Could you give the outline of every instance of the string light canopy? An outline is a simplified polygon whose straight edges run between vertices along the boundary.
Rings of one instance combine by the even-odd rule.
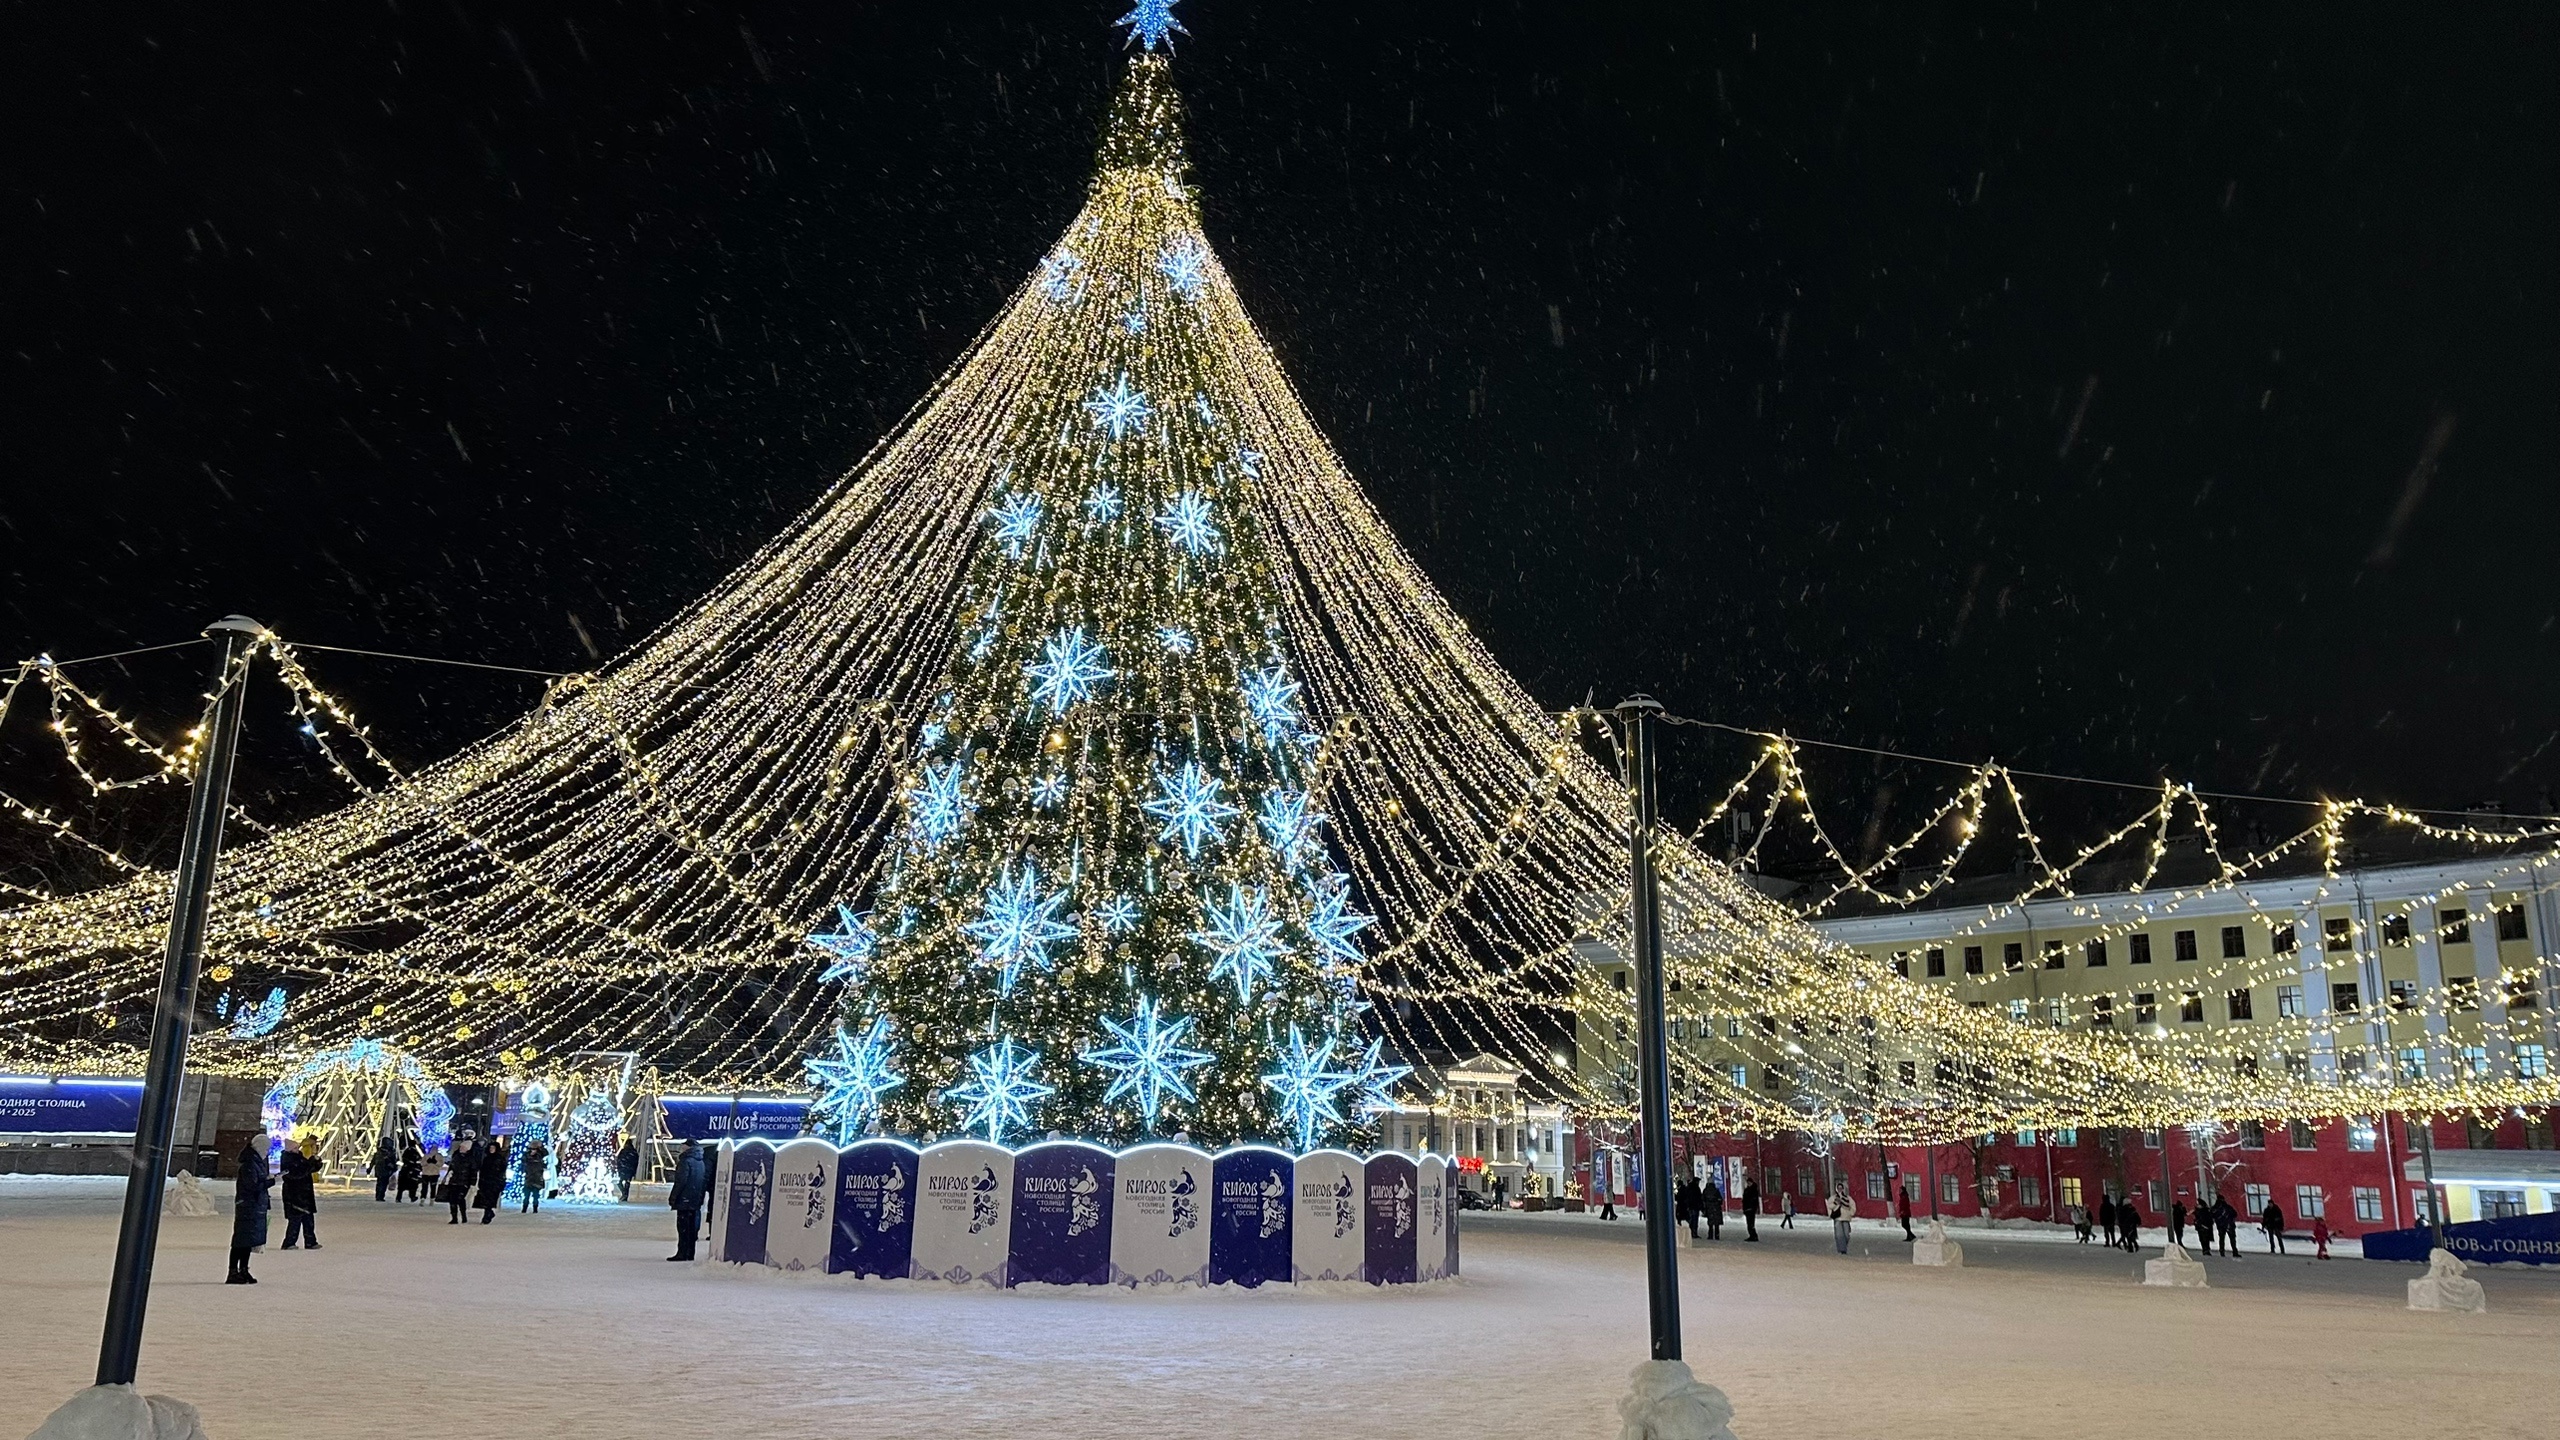
[[[839,1126],[1134,1134],[1175,1119],[1213,1138],[1349,1135],[1400,1071],[1380,1050],[1486,1049],[1591,1114],[1621,1114],[1626,1002],[1582,957],[1622,930],[1628,806],[1600,713],[1544,711],[1498,664],[1404,551],[1309,417],[1208,241],[1183,152],[1167,4],[1126,16],[1132,48],[1084,206],[972,348],[873,452],[723,584],[600,673],[557,678],[524,720],[436,765],[399,767],[283,636],[263,635],[223,684],[282,682],[286,718],[354,798],[320,819],[269,826],[244,813],[216,877],[207,953],[213,992],[248,997],[255,1023],[200,1025],[195,1062],[207,1070],[273,1074],[284,1052],[380,1039],[452,1076],[529,1075],[576,1051],[638,1051],[663,1085],[826,1091]],[[1743,1087],[1699,1056],[1673,1057],[1681,1124],[1792,1130],[1812,1103],[1838,1137],[1930,1138],[2018,1127],[2371,1113],[2372,1090],[2203,1062],[2193,1043],[2022,1024],[1837,945],[1688,839],[1661,841],[1670,974],[1685,1012],[1742,1022],[1795,1079],[1785,1096]],[[0,881],[0,1064],[50,1072],[138,1070],[171,883],[76,816],[0,790],[0,814],[117,878],[70,892]],[[39,694],[71,774],[102,800],[188,779],[201,730],[165,742],[43,658],[9,678],[0,725]],[[2550,1103],[2550,1079],[2463,1076],[2393,1088],[2391,1108],[2439,1111]],[[1710,820],[1770,782],[1764,822],[1791,805],[1819,832],[1795,750],[1771,743]],[[1931,818],[1978,828],[1986,805],[2021,801],[2007,772],[1987,766]],[[1827,842],[1848,894],[1917,901]],[[2178,806],[2209,825],[2200,797],[2173,787],[2125,835],[2159,837]],[[2422,824],[2404,812],[2345,806],[2287,845],[2319,845],[2353,817]],[[2024,899],[2068,892],[2075,863],[2043,864]]]

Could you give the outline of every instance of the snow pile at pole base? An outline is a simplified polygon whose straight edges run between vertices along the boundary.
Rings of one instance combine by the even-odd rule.
[[[1913,1243],[1912,1260],[1915,1265],[1951,1268],[1961,1268],[1964,1262],[1962,1245],[1948,1238],[1943,1220],[1934,1218],[1929,1223],[1926,1235]]]
[[[97,1385],[77,1393],[29,1436],[29,1440],[208,1440],[195,1407],[162,1395],[142,1396],[132,1384]]]
[[[2142,1284],[2146,1286],[2181,1288],[2207,1288],[2206,1267],[2194,1259],[2179,1245],[2173,1243],[2165,1247],[2161,1256],[2145,1262]]]
[[[175,1175],[164,1197],[163,1212],[166,1216],[186,1218],[205,1218],[217,1215],[217,1207],[199,1179],[190,1172],[181,1170]]]
[[[1630,1371],[1631,1392],[1616,1403],[1623,1423],[1618,1440],[1737,1440],[1728,1424],[1735,1410],[1723,1391],[1697,1380],[1685,1363],[1674,1359],[1643,1362]]]
[[[2431,1252],[2427,1276],[2407,1282],[2407,1308],[2412,1310],[2484,1313],[2487,1309],[2483,1287],[2466,1276],[2467,1264],[2449,1251],[2439,1248]]]

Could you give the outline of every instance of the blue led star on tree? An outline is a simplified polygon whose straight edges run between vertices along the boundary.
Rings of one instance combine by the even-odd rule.
[[[1075,936],[1076,928],[1057,919],[1070,894],[1064,888],[1043,894],[1041,880],[1035,868],[1026,863],[1010,871],[984,895],[979,919],[960,927],[980,943],[980,960],[999,969],[998,995],[1009,995],[1023,967],[1049,968],[1051,944]]]
[[[1209,502],[1196,491],[1184,491],[1169,502],[1155,517],[1155,523],[1178,545],[1193,556],[1217,554],[1221,547],[1221,540]]]
[[[1116,442],[1132,430],[1143,429],[1152,412],[1145,392],[1132,388],[1128,374],[1124,370],[1113,388],[1098,390],[1083,405],[1092,416],[1096,425]]]
[[[1349,910],[1348,877],[1335,873],[1309,886],[1311,909],[1304,926],[1320,953],[1325,958],[1347,965],[1357,965],[1364,959],[1352,937],[1375,923],[1375,917]]]
[[[1129,42],[1142,44],[1146,50],[1152,51],[1161,43],[1170,52],[1172,35],[1189,33],[1171,14],[1176,0],[1136,0],[1132,10],[1117,20],[1114,24],[1127,28]]]
[[[886,1016],[877,1018],[859,1039],[839,1027],[835,1036],[833,1054],[806,1061],[808,1079],[815,1092],[811,1108],[827,1119],[829,1132],[837,1144],[849,1144],[860,1137],[878,1114],[881,1095],[904,1086],[904,1077],[889,1065],[891,1024]]]
[[[1300,684],[1289,676],[1284,666],[1275,661],[1264,669],[1246,673],[1242,678],[1242,690],[1250,717],[1259,727],[1267,743],[1277,744],[1299,725],[1296,699],[1301,689]]]
[[[1031,1078],[1041,1059],[1040,1052],[1019,1050],[1011,1036],[968,1056],[971,1079],[944,1091],[944,1099],[963,1104],[963,1130],[982,1130],[990,1144],[1002,1144],[1007,1129],[1030,1127],[1030,1105],[1056,1092],[1055,1088]]]
[[[1265,794],[1258,810],[1258,821],[1267,840],[1285,864],[1294,869],[1300,864],[1324,817],[1313,810],[1311,798],[1302,791],[1276,789]]]
[[[926,766],[917,785],[905,792],[910,814],[910,826],[916,838],[928,848],[937,846],[957,832],[966,821],[974,807],[963,789],[965,761],[957,759],[940,766]]]
[[[1196,299],[1206,284],[1206,255],[1195,238],[1185,235],[1168,242],[1158,256],[1157,267],[1170,288],[1186,300]],[[1211,409],[1205,396],[1199,396],[1197,401],[1204,423],[1212,423]]]
[[[1102,683],[1117,674],[1106,662],[1105,649],[1090,639],[1082,625],[1065,628],[1048,638],[1040,661],[1024,666],[1024,673],[1035,682],[1032,696],[1055,716],[1063,714],[1075,704],[1092,697]]]
[[[1016,494],[989,512],[989,519],[993,522],[995,538],[1005,543],[1009,553],[1018,557],[1024,543],[1036,532],[1044,512],[1043,503],[1034,495]]]
[[[1363,1118],[1394,1109],[1397,1105],[1392,1096],[1393,1086],[1412,1073],[1411,1067],[1387,1062],[1382,1057],[1383,1040],[1372,1037],[1360,1058],[1349,1088],[1357,1093],[1356,1110]]]
[[[1134,1015],[1125,1022],[1105,1016],[1101,1022],[1119,1044],[1082,1052],[1079,1059],[1113,1073],[1114,1078],[1104,1097],[1105,1104],[1134,1093],[1149,1130],[1154,1128],[1163,1097],[1169,1094],[1186,1102],[1195,1098],[1183,1072],[1211,1062],[1212,1054],[1181,1045],[1194,1022],[1187,1016],[1165,1022],[1152,998],[1141,997]]]
[[[1292,1128],[1300,1153],[1313,1149],[1324,1130],[1344,1121],[1334,1099],[1355,1081],[1356,1076],[1331,1068],[1335,1043],[1330,1038],[1311,1051],[1298,1027],[1290,1027],[1288,1047],[1279,1060],[1280,1068],[1261,1077],[1261,1083],[1275,1094],[1281,1119]]]
[[[856,915],[848,905],[840,903],[835,907],[839,924],[833,932],[814,932],[805,937],[808,944],[830,958],[830,966],[820,977],[821,983],[857,979],[877,949],[877,937],[867,923],[868,915]]]
[[[1180,841],[1188,857],[1197,858],[1203,841],[1220,839],[1222,822],[1239,814],[1239,808],[1220,799],[1225,783],[1207,774],[1196,761],[1186,763],[1176,772],[1159,772],[1157,796],[1143,804],[1142,809],[1162,822],[1159,841]]]
[[[1255,984],[1270,977],[1276,960],[1292,952],[1282,941],[1280,922],[1267,889],[1231,883],[1226,903],[1204,905],[1206,928],[1189,936],[1218,956],[1209,973],[1209,980],[1228,978],[1235,984],[1239,1005],[1250,1004]]]

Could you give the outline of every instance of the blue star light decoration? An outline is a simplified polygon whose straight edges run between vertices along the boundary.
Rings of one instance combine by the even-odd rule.
[[[1153,998],[1140,998],[1135,1014],[1125,1022],[1102,1016],[1102,1023],[1119,1044],[1082,1052],[1078,1058],[1115,1075],[1103,1098],[1106,1103],[1134,1093],[1148,1128],[1153,1130],[1163,1098],[1168,1094],[1186,1102],[1196,1098],[1182,1072],[1208,1063],[1214,1058],[1210,1053],[1186,1048],[1181,1044],[1194,1022],[1189,1016],[1164,1021]]]
[[[1309,886],[1310,911],[1303,925],[1322,959],[1346,965],[1358,965],[1364,957],[1352,938],[1375,923],[1375,917],[1350,910],[1349,880],[1339,872]]]
[[[1059,250],[1043,260],[1040,287],[1044,295],[1054,302],[1068,302],[1081,293],[1084,262],[1081,257],[1069,251]]]
[[[1350,1088],[1357,1092],[1356,1111],[1364,1117],[1394,1110],[1397,1104],[1392,1096],[1392,1087],[1413,1072],[1410,1066],[1387,1063],[1382,1058],[1382,1039],[1372,1038],[1361,1056]]]
[[[1240,446],[1235,452],[1235,461],[1237,466],[1248,478],[1259,479],[1262,474],[1262,462],[1265,457],[1262,452]]]
[[[988,518],[993,522],[995,537],[1006,544],[1009,556],[1020,557],[1024,545],[1035,533],[1044,512],[1043,504],[1035,495],[1018,494],[1008,498],[989,512]]]
[[[1024,967],[1046,969],[1051,966],[1050,946],[1075,936],[1076,928],[1058,917],[1069,896],[1064,888],[1044,894],[1036,868],[1028,863],[1009,869],[983,896],[978,919],[964,924],[960,929],[980,942],[980,960],[999,969],[999,995],[1009,995]]]
[[[1331,1068],[1335,1043],[1331,1038],[1311,1051],[1297,1026],[1291,1026],[1289,1047],[1279,1061],[1280,1068],[1260,1077],[1262,1085],[1274,1092],[1282,1120],[1292,1128],[1300,1153],[1313,1149],[1324,1130],[1344,1119],[1335,1102],[1340,1092],[1357,1082],[1355,1075]]]
[[[832,932],[815,932],[805,936],[806,942],[830,959],[830,965],[820,978],[821,983],[858,979],[877,948],[877,937],[868,924],[869,914],[857,915],[845,904],[837,903],[838,927]]]
[[[965,760],[957,758],[940,766],[926,765],[917,784],[904,793],[910,811],[910,827],[914,836],[928,848],[936,847],[959,831],[974,811],[974,804],[964,792]]]
[[[1114,677],[1117,672],[1107,664],[1105,650],[1088,636],[1081,625],[1062,629],[1045,641],[1042,660],[1026,665],[1024,674],[1034,681],[1033,699],[1056,715],[1064,715],[1074,704],[1093,697],[1101,683]]]
[[[1203,914],[1206,928],[1188,936],[1217,955],[1208,976],[1211,982],[1227,977],[1234,982],[1240,1005],[1250,1005],[1254,984],[1269,978],[1278,959],[1293,952],[1282,942],[1281,921],[1267,889],[1232,883],[1225,903],[1204,903]]]
[[[814,1091],[812,1109],[828,1118],[830,1134],[838,1145],[857,1141],[878,1115],[880,1096],[904,1085],[904,1076],[890,1066],[890,1021],[884,1016],[876,1019],[859,1039],[839,1026],[834,1038],[834,1053],[805,1061],[806,1075]]]
[[[1115,442],[1132,430],[1142,430],[1153,413],[1145,393],[1131,387],[1128,374],[1123,371],[1112,388],[1099,390],[1083,404],[1096,423]]]
[[[1222,544],[1209,501],[1196,491],[1184,491],[1169,502],[1155,517],[1155,523],[1175,543],[1194,556],[1212,555],[1220,551]]]
[[[1056,772],[1036,778],[1029,787],[1029,796],[1035,807],[1043,809],[1055,808],[1064,801],[1067,789],[1067,776],[1062,772]]]
[[[1324,817],[1312,808],[1311,798],[1306,793],[1284,789],[1276,789],[1265,794],[1259,806],[1258,821],[1271,846],[1292,870],[1299,866]]]
[[[1242,691],[1250,717],[1259,727],[1267,744],[1277,745],[1299,725],[1296,701],[1302,686],[1289,676],[1284,666],[1276,660],[1263,670],[1246,672],[1241,678]]]
[[[1189,33],[1171,14],[1176,0],[1136,0],[1132,10],[1113,23],[1128,29],[1128,43],[1142,44],[1151,53],[1161,42],[1168,53],[1173,49],[1171,35]]]
[[[1115,894],[1094,907],[1091,913],[1103,926],[1106,933],[1114,936],[1127,934],[1135,929],[1141,917],[1141,910],[1135,899],[1125,894]]]
[[[1196,237],[1181,235],[1167,242],[1157,257],[1157,269],[1172,290],[1186,300],[1196,300],[1205,286],[1207,278],[1205,251]],[[1206,409],[1205,396],[1201,408]],[[1204,424],[1210,418],[1204,414]]]
[[[1195,392],[1194,398],[1195,412],[1204,426],[1214,426],[1217,422],[1217,415],[1209,396],[1204,392]]]
[[[1180,656],[1192,654],[1196,647],[1196,642],[1190,631],[1176,624],[1157,627],[1155,634],[1159,647],[1169,654]]]
[[[1141,809],[1163,822],[1157,838],[1161,842],[1180,842],[1188,857],[1197,859],[1203,841],[1222,840],[1222,822],[1241,813],[1237,806],[1220,800],[1224,782],[1206,773],[1196,761],[1188,761],[1176,772],[1159,771],[1156,797],[1144,803]]]
[[[1096,485],[1084,498],[1083,507],[1089,521],[1096,524],[1104,524],[1117,520],[1123,512],[1123,503],[1118,487],[1105,481]]]
[[[984,1132],[988,1143],[1002,1145],[1008,1129],[1030,1128],[1030,1106],[1055,1092],[1055,1088],[1031,1078],[1041,1059],[1040,1052],[1019,1050],[1012,1037],[1008,1036],[968,1057],[972,1078],[944,1092],[944,1099],[963,1104],[963,1130]]]
[[[236,1009],[229,1009],[230,998],[227,991],[222,998],[222,1011],[228,1011],[230,1037],[236,1040],[251,1040],[265,1037],[277,1029],[283,1020],[289,1001],[288,991],[280,987],[272,987],[263,1000],[239,1005]]]
[[[1123,316],[1122,322],[1124,329],[1131,335],[1142,335],[1147,331],[1148,324],[1143,306],[1139,304],[1134,304]]]

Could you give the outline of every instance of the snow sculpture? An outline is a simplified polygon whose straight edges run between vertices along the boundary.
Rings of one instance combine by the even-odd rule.
[[[1960,1244],[1948,1238],[1943,1220],[1934,1218],[1929,1221],[1926,1235],[1913,1243],[1912,1260],[1915,1265],[1951,1268],[1961,1268],[1963,1264],[1963,1250]]]
[[[164,1199],[163,1212],[167,1217],[202,1218],[214,1216],[217,1212],[216,1205],[199,1180],[190,1171],[178,1171]]]
[[[162,1395],[144,1396],[131,1384],[95,1385],[79,1392],[47,1418],[28,1440],[208,1440],[197,1408]]]
[[[2165,1247],[2161,1256],[2145,1262],[2142,1284],[2148,1286],[2183,1288],[2207,1288],[2206,1267],[2194,1259],[2179,1245],[2172,1243]]]
[[[2466,1278],[2467,1265],[2447,1249],[2437,1248],[2431,1252],[2427,1276],[2407,1282],[2408,1306],[2411,1310],[2486,1313],[2485,1293],[2479,1282]]]
[[[1728,1423],[1735,1412],[1729,1398],[1720,1390],[1697,1380],[1685,1363],[1674,1359],[1642,1362],[1630,1371],[1631,1392],[1616,1403],[1622,1424],[1618,1440],[1737,1440]]]

